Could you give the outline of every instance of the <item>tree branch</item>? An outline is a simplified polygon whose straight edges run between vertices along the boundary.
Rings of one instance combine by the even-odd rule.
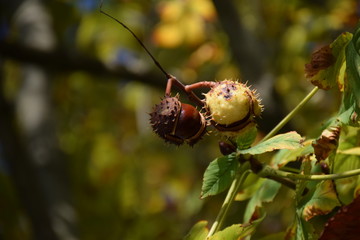
[[[94,58],[80,54],[75,54],[63,49],[57,49],[53,51],[47,51],[25,46],[15,42],[0,40],[0,56],[5,59],[11,59],[19,62],[36,64],[48,70],[63,72],[80,71],[85,71],[91,74],[112,78],[116,78],[136,80],[155,87],[165,87],[166,81],[162,75],[151,73],[136,73],[129,70],[122,66],[109,66]]]
[[[258,80],[265,71],[265,65],[266,59],[264,59],[264,49],[258,38],[257,38],[249,31],[245,27],[240,18],[236,8],[232,0],[213,0],[214,5],[217,11],[218,16],[222,26],[227,35],[228,35],[230,47],[232,51],[233,57],[238,64],[241,68],[243,79],[254,81]]]

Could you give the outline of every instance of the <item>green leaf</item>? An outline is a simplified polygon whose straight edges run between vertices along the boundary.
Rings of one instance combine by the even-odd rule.
[[[301,200],[302,200],[304,191],[306,189],[308,180],[297,180],[296,183],[296,187],[295,191],[296,197],[296,204],[299,205]],[[303,174],[307,175],[311,173],[312,166],[312,162],[309,154],[302,159],[302,162],[300,170]]]
[[[238,136],[236,140],[238,149],[242,150],[245,149],[249,148],[254,141],[255,141],[257,134],[257,128],[255,127],[253,127],[247,130],[239,136]]]
[[[259,188],[249,201],[245,211],[244,218],[244,222],[249,222],[253,215],[256,210],[261,207],[263,203],[268,203],[272,201],[278,192],[281,186],[281,184],[272,180],[268,179],[264,179],[260,187]]]
[[[305,226],[304,221],[299,215],[297,210],[296,219],[296,230],[295,239],[298,240],[308,240],[307,235],[306,226],[305,228],[304,224]]]
[[[312,83],[320,88],[325,90],[330,89],[336,86],[342,91],[344,87],[345,67],[346,69],[345,56],[345,51],[346,47],[353,37],[351,33],[346,32],[341,34],[338,38],[329,45],[322,48],[312,54],[312,58],[310,64],[306,64],[306,75]]]
[[[243,201],[251,198],[257,191],[262,185],[262,183],[264,179],[259,177],[255,174],[250,174],[247,178],[242,187],[243,187],[237,194],[235,198],[235,201]]]
[[[339,173],[360,168],[360,156],[351,154],[352,155],[344,154],[342,153],[350,150],[359,145],[360,133],[360,129],[358,128],[348,126],[344,126],[339,141],[338,151],[339,153],[335,156],[333,173]],[[335,180],[336,189],[340,200],[342,203],[347,204],[351,203],[357,190],[356,189],[360,183],[360,176],[354,176],[349,178],[339,179]]]
[[[335,183],[338,196],[341,202],[345,204],[348,204],[353,200],[354,196],[355,191],[356,193],[356,188],[359,183],[359,176],[355,176],[351,177],[334,180]],[[343,166],[339,167],[339,165],[335,164],[336,169],[337,167],[337,172],[342,172],[359,168],[360,158],[355,156],[341,155],[337,154],[336,161],[344,163],[343,164]]]
[[[254,232],[256,227],[260,224],[265,217],[265,213],[262,213],[261,217],[252,222],[248,224],[235,224],[226,228],[223,230],[216,233],[207,240],[236,240],[243,239],[248,236],[249,236]]]
[[[302,213],[303,217],[306,221],[308,221],[314,217],[320,215],[324,215],[330,213],[336,206],[340,206],[341,205],[337,197],[336,191],[335,191],[333,183],[330,179],[325,181],[319,182],[314,193],[312,197],[305,205]]]
[[[314,195],[315,190],[319,183],[320,182],[312,182],[308,185],[310,192],[311,193],[304,195],[300,201],[297,196],[296,199],[296,203],[295,228],[295,234],[294,239],[299,240],[318,239],[317,237],[318,233],[317,230],[321,230],[323,226],[319,226],[316,222],[317,218],[313,219],[310,221],[306,221],[303,216],[304,209],[306,204],[311,200]],[[303,167],[304,172],[308,172],[309,170],[307,166]],[[315,183],[315,185],[311,187],[311,183]]]
[[[338,152],[336,153],[347,155],[356,155],[360,156],[360,147],[356,147],[352,148],[344,150],[338,150]]]
[[[260,154],[267,152],[269,152],[280,149],[294,149],[302,147],[302,139],[300,135],[294,131],[283,134],[280,134],[273,137],[251,148],[243,150],[238,150],[237,153],[240,154],[249,154],[253,155]]]
[[[234,155],[227,155],[229,156],[224,156],[216,159],[210,163],[204,174],[202,189],[201,198],[204,198],[213,195],[215,195],[225,190],[230,186],[232,181],[234,178],[239,164]]]
[[[207,236],[209,231],[207,227],[208,222],[206,221],[199,221],[192,227],[190,231],[184,238],[184,240],[205,240]]]
[[[235,224],[231,226],[226,228],[225,229],[214,234],[209,240],[237,240],[244,237],[248,236],[254,231],[251,229],[248,228],[250,227],[245,227],[241,224]]]
[[[272,159],[271,163],[272,167],[279,168],[283,167],[284,166],[290,162],[295,161],[299,158],[298,157],[307,155],[311,153],[313,153],[314,150],[312,146],[313,139],[309,139],[302,143],[303,144],[303,148],[289,149],[283,149],[276,153]]]
[[[332,75],[330,72],[329,80],[327,80],[331,82],[335,85],[337,83],[339,90],[342,91],[344,87],[345,72],[346,66],[345,55],[345,51],[346,47],[351,40],[353,36],[352,34],[348,32],[344,32],[333,42],[330,45],[331,51],[332,49],[332,54],[335,56],[336,60],[334,67],[332,71]]]
[[[359,126],[360,106],[360,68],[359,70],[360,62],[360,25],[358,25],[357,29],[352,39],[349,43],[346,48],[346,71],[347,77],[344,83],[344,92],[342,102],[338,116],[338,120],[344,124],[354,126]]]

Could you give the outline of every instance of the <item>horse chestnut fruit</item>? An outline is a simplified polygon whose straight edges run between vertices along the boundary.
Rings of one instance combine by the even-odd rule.
[[[215,84],[205,96],[206,107],[211,115],[211,121],[216,129],[228,136],[235,136],[245,128],[256,125],[254,118],[260,116],[262,109],[260,102],[255,93],[245,84],[238,82],[229,80],[225,80]]]
[[[166,96],[160,103],[154,106],[153,111],[150,115],[150,122],[155,133],[157,134],[167,142],[177,145],[181,145],[185,142],[191,146],[201,139],[204,134],[206,130],[206,123],[205,119],[201,113],[194,107],[192,105],[186,104],[180,102],[177,96],[173,97]]]

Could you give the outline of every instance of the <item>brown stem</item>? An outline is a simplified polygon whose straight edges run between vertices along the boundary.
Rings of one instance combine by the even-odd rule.
[[[204,104],[199,97],[196,96],[194,92],[190,90],[191,91],[186,90],[186,86],[183,84],[173,76],[171,74],[170,77],[168,80],[165,92],[166,97],[167,96],[171,96],[171,92],[173,84],[175,86],[186,94],[189,99],[190,100],[200,107],[203,107],[204,105]]]
[[[134,32],[122,22],[116,18],[107,13],[102,10],[103,1],[101,1],[100,6],[100,13],[101,13],[118,23],[124,28],[131,33],[133,37],[134,37],[141,46],[148,54],[151,58],[156,66],[164,73],[167,78],[170,78],[171,76],[171,75],[167,73],[161,65],[147,48],[144,44]]]
[[[188,91],[193,91],[194,89],[201,88],[210,88],[214,87],[217,83],[215,82],[207,81],[204,81],[200,82],[188,85],[185,86],[185,90]]]

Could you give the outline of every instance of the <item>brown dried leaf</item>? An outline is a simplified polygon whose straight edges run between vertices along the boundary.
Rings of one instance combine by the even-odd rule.
[[[333,55],[332,54],[331,50],[330,45],[327,45],[312,53],[310,63],[306,64],[305,65],[305,74],[306,78],[311,78],[317,74],[320,70],[325,69],[334,64],[335,60]],[[313,82],[314,85],[318,85],[316,84]]]
[[[317,161],[320,162],[321,160],[325,160],[333,151],[337,149],[340,132],[341,129],[340,126],[336,126],[338,127],[333,127],[324,130],[319,138],[312,143],[312,144]]]
[[[340,91],[344,91],[344,82],[346,66],[345,55],[345,50],[352,37],[351,33],[344,32],[334,41],[329,45],[325,46],[318,50],[313,53],[311,57],[310,63],[305,65],[305,74],[306,78],[310,80],[312,84],[322,89],[327,90],[333,88],[337,86]]]
[[[336,240],[346,239],[349,240],[355,240],[359,239],[360,231],[359,223],[360,221],[360,197],[357,197],[353,202],[348,205],[344,206],[331,218],[329,220],[326,224],[322,234],[319,240],[329,240],[327,239]]]

